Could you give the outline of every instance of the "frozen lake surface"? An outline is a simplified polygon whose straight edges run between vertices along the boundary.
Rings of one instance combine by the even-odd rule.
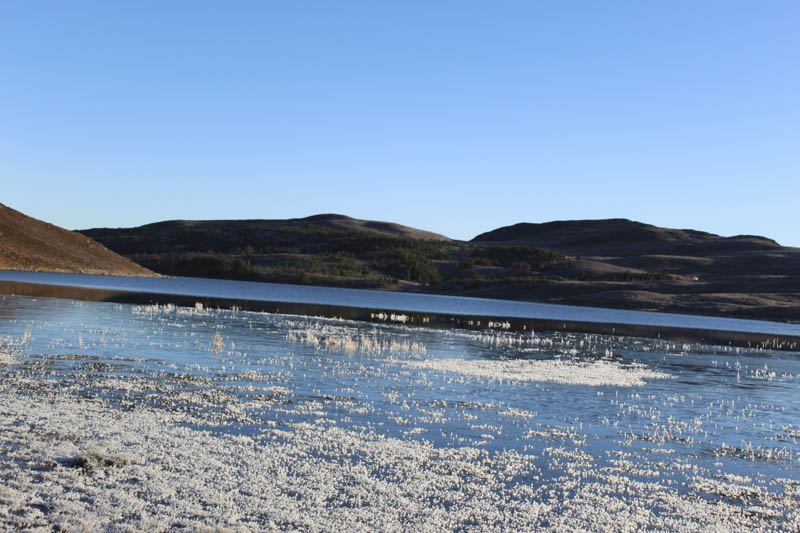
[[[402,315],[386,316],[382,323],[164,305],[136,305],[0,295],[0,529],[173,530],[207,528],[320,531],[365,530],[408,531],[633,530],[799,530],[800,522],[800,353],[677,343],[660,340],[590,334],[433,329],[404,325]]]

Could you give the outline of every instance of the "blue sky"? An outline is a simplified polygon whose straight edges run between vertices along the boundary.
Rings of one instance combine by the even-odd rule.
[[[506,224],[582,218],[625,217],[666,227],[693,228],[728,235],[746,233],[766,235],[786,245],[800,245],[800,1],[621,1],[227,2],[61,2],[1,0],[0,13],[0,203],[67,228],[133,226],[167,219],[286,218],[333,212],[361,218],[393,221],[465,239]]]

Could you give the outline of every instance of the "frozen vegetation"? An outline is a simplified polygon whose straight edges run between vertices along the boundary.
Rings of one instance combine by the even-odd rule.
[[[559,360],[471,360],[467,361],[457,358],[446,358],[441,359],[406,362],[410,367],[427,369],[439,372],[459,374],[476,378],[511,381],[537,381],[590,386],[608,386],[629,387],[646,385],[646,380],[670,378],[669,374],[648,369],[642,365],[629,365],[625,366],[613,361],[578,362]]]
[[[506,332],[502,326],[482,332],[412,328],[387,312],[384,324],[365,324],[341,320],[164,306],[127,306],[6,296],[0,314],[0,529],[154,531],[172,530],[427,531],[637,531],[644,530],[721,531],[738,530],[793,531],[800,529],[800,428],[798,424],[799,354],[691,345],[593,335]]]

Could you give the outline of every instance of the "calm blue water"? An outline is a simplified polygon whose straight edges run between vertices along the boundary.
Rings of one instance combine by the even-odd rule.
[[[527,302],[353,289],[348,289],[179,277],[167,278],[141,278],[7,271],[0,271],[0,280],[150,293],[263,301],[318,304],[382,310],[516,318],[543,319],[662,326],[800,336],[800,325],[751,320],[596,308]]]

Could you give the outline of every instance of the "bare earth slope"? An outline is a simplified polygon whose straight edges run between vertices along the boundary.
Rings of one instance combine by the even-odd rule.
[[[138,265],[129,259],[121,256],[85,236],[25,215],[0,203],[0,269],[9,270],[26,270],[130,276],[155,276],[153,272]]]

